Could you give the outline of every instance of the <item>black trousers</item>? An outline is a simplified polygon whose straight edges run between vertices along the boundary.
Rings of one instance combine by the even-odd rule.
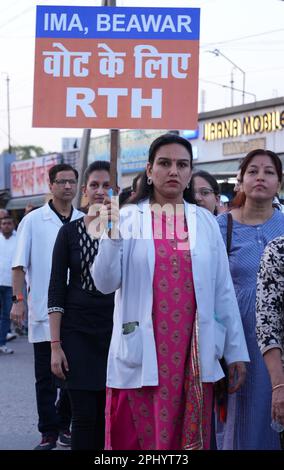
[[[68,391],[70,399],[72,412],[72,423],[71,446],[71,450],[104,450],[105,426],[105,401],[106,395],[105,390],[100,391],[70,390]]]
[[[44,435],[53,435],[57,437],[60,430],[69,430],[71,419],[71,408],[69,398],[67,393],[64,389],[60,391],[58,400],[56,404],[57,396],[57,388],[55,385],[54,377],[51,371],[51,353],[50,342],[33,343],[34,349],[35,377],[36,381],[35,385],[36,391],[36,396],[38,415],[39,419],[38,424],[38,431]]]

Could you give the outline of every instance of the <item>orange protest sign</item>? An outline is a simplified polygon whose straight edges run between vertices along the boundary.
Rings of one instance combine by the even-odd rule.
[[[64,7],[64,14],[61,7],[38,7],[35,65],[34,104],[33,126],[38,127],[123,128],[159,129],[163,128],[192,129],[197,127],[199,29],[199,9],[165,9],[81,7]],[[93,25],[92,34],[88,32]]]

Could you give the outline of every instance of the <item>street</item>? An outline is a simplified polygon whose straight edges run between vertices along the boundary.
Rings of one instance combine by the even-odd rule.
[[[0,450],[29,450],[36,446],[39,442],[41,437],[37,429],[37,418],[35,394],[32,345],[28,343],[27,337],[22,336],[6,344],[14,350],[14,354],[10,355],[0,354],[0,376],[1,380],[0,393]]]

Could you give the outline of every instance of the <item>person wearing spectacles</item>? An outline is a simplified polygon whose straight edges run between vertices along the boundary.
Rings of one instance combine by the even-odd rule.
[[[49,321],[47,309],[49,279],[51,270],[52,254],[57,235],[61,227],[69,222],[82,217],[83,213],[72,206],[72,202],[77,190],[78,171],[70,165],[62,163],[52,166],[49,170],[49,187],[53,198],[43,206],[25,215],[18,228],[13,263],[13,291],[11,317],[17,326],[22,327],[25,316],[25,307],[23,293],[26,272],[27,273],[28,295],[28,327],[29,342],[33,343],[34,350],[36,399],[38,414],[38,429],[42,436],[41,442],[36,446],[34,450],[50,450],[56,447],[57,443],[67,446],[71,444],[71,439],[69,430],[71,418],[71,410],[68,396],[65,390],[61,390],[57,404],[57,389],[55,385],[50,366],[51,354]]]
[[[68,185],[73,186],[77,185],[77,180],[75,179],[56,179],[55,178],[54,183],[59,186],[64,187],[68,184]]]
[[[209,173],[205,171],[200,170],[193,174],[190,183],[189,190],[192,201],[199,206],[207,209],[214,215],[218,214],[218,208],[220,201],[220,195],[219,186],[215,178]]]

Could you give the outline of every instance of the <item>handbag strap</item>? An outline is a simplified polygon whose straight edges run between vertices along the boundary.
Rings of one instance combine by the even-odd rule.
[[[232,239],[233,223],[233,218],[231,213],[229,211],[227,214],[227,231],[226,246],[228,258],[230,256],[231,244]]]

